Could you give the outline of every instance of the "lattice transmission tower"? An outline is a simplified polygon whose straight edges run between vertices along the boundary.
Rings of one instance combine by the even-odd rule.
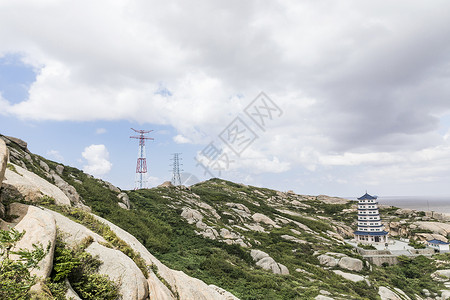
[[[173,163],[169,166],[172,166],[172,184],[175,186],[179,186],[182,184],[181,181],[180,171],[184,171],[182,170],[180,170],[180,161],[182,158],[178,157],[183,153],[173,153],[173,158],[170,160],[173,160]]]
[[[144,188],[148,188],[147,170],[147,166],[145,148],[145,140],[154,140],[154,138],[144,136],[154,130],[138,130],[131,128],[134,131],[140,135],[136,136],[130,136],[130,138],[139,139],[139,146],[137,162],[135,180],[135,190]]]

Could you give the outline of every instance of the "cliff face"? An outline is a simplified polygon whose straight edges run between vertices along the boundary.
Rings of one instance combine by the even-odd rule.
[[[177,187],[167,184],[152,189],[133,191],[122,191],[108,182],[95,178],[79,170],[53,162],[29,152],[26,143],[18,139],[0,136],[0,206],[1,210],[0,227],[5,230],[11,227],[26,233],[15,248],[31,249],[36,242],[50,247],[38,270],[31,271],[43,279],[57,282],[55,275],[61,268],[61,260],[72,262],[90,257],[89,261],[97,259],[95,274],[108,276],[124,299],[238,299],[298,299],[404,299],[443,299],[445,284],[450,285],[450,278],[430,277],[438,268],[443,275],[450,266],[450,257],[404,262],[405,266],[377,267],[366,262],[343,239],[351,238],[356,218],[355,204],[346,199],[324,196],[298,195],[290,191],[284,192],[238,184],[219,179],[213,179],[188,187]],[[407,213],[391,208],[382,208],[382,215],[393,236],[422,238],[426,235],[445,238],[450,231],[447,223],[441,223],[418,212]],[[66,276],[64,283],[66,298],[80,299],[84,297],[76,292],[83,290],[76,276]],[[36,285],[33,289],[45,291],[49,287]]]

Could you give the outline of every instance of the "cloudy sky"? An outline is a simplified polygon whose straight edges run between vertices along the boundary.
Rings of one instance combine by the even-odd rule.
[[[31,151],[56,161],[81,168],[86,172],[105,179],[124,189],[133,188],[138,142],[128,137],[134,133],[130,128],[153,130],[147,145],[150,185],[154,186],[170,178],[170,153],[182,152],[184,172],[192,174],[200,180],[216,176],[238,182],[307,194],[325,194],[343,196],[359,196],[367,190],[376,195],[450,195],[450,17],[450,2],[435,0],[432,5],[425,1],[275,1],[263,3],[259,1],[54,1],[0,1],[0,133],[21,138],[28,142]]]

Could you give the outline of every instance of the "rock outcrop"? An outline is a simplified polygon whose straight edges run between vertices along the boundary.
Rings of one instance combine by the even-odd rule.
[[[324,254],[322,255],[320,255],[316,258],[318,258],[320,264],[325,266],[332,267],[338,266],[337,265],[339,260],[334,257]]]
[[[446,282],[450,281],[450,269],[445,269],[443,270],[438,270],[431,274],[431,278],[436,281],[442,282]]]
[[[319,201],[323,202],[327,204],[345,204],[349,202],[349,200],[343,198],[326,196],[327,195],[320,195],[315,198]]]
[[[90,211],[90,208],[89,208],[83,204],[78,193],[75,188],[71,185],[69,184],[60,177],[59,172],[56,172],[52,170],[51,169],[48,175],[48,176],[54,183],[67,197],[70,201],[73,206],[78,207],[84,210],[89,211]],[[57,165],[57,169],[58,171],[58,167],[61,165]]]
[[[449,223],[431,222],[415,222],[414,225],[418,226],[418,228],[426,230],[429,230],[433,232],[441,235],[446,236],[450,233],[450,225]]]
[[[339,260],[338,266],[344,269],[350,270],[353,271],[361,271],[363,268],[363,263],[361,260],[354,258],[348,257],[344,257]]]
[[[0,141],[0,189],[3,181],[7,165],[9,154],[9,152],[4,141],[1,138]]]
[[[23,150],[27,152],[29,152],[27,148],[27,143],[24,141],[18,138],[7,136],[0,135],[0,139],[3,139],[6,144],[7,145],[11,145],[9,144],[14,143],[16,144]]]
[[[119,290],[122,295],[123,299],[130,299],[143,300],[147,298],[149,292],[147,279],[144,276],[141,271],[133,261],[133,260],[120,251],[118,250],[108,248],[94,241],[85,251],[96,257],[103,262],[98,271],[101,274],[107,275],[112,281],[120,283],[120,287]]]
[[[174,187],[174,186],[171,181],[165,181],[165,182],[157,186],[158,187],[167,187],[165,188],[170,187]]]
[[[68,280],[66,278],[65,283],[68,288],[66,292],[65,297],[66,299],[75,300],[82,300],[79,296],[73,289]]]
[[[3,139],[0,139],[0,188],[1,188],[5,173],[8,161],[9,156],[9,152]],[[4,217],[5,212],[5,208],[1,202],[1,198],[0,201],[0,218]]]
[[[352,258],[340,253],[336,253],[328,252],[328,253],[320,255],[317,257],[319,261],[320,264],[329,267],[335,267],[337,266],[344,269],[357,272],[362,270],[363,268],[363,263],[360,259]]]
[[[335,299],[327,296],[321,295],[319,295],[317,296],[313,299],[318,300],[333,300]]]
[[[340,276],[341,276],[346,279],[354,282],[363,281],[366,279],[363,276],[355,274],[345,272],[338,270],[333,270],[334,273]]]
[[[33,250],[33,244],[37,245],[41,244],[44,248],[49,250],[45,257],[38,264],[39,268],[32,270],[30,273],[45,279],[50,275],[53,265],[53,257],[56,238],[56,225],[55,220],[52,215],[42,209],[36,207],[18,203],[12,203],[9,208],[10,210],[10,214],[20,216],[20,220],[14,228],[20,232],[25,231],[24,236],[17,242],[15,249],[24,249]]]
[[[118,193],[117,198],[118,198],[120,202],[118,204],[121,208],[129,210],[130,208],[131,207],[129,198],[127,194],[123,192],[119,194]]]
[[[276,223],[268,217],[263,214],[259,213],[256,213],[252,215],[252,219],[256,222],[258,223],[262,223],[276,227]]]
[[[203,220],[203,215],[197,210],[189,208],[185,207],[187,208],[183,208],[183,210],[181,214],[182,217],[185,218],[188,223],[191,224],[198,222]]]
[[[46,195],[55,199],[55,203],[59,205],[71,205],[70,199],[57,187],[46,180],[31,172],[17,165],[12,164],[14,171],[7,168],[5,174],[5,179],[3,182],[3,191],[1,196],[13,198],[19,197],[32,202],[38,200],[44,195]]]
[[[251,250],[250,254],[255,262],[256,262],[256,265],[266,270],[270,270],[271,271],[275,274],[288,275],[289,271],[286,266],[282,265],[283,264],[278,263],[266,253],[260,250]]]
[[[404,292],[399,289],[390,289],[386,287],[380,285],[378,293],[381,298],[381,300],[410,300],[410,296],[409,298]]]
[[[149,280],[149,289],[154,292],[155,288],[162,284],[158,278],[159,276],[165,280],[172,289],[159,289],[158,292],[161,298],[156,299],[176,299],[172,292],[173,290],[178,294],[180,299],[219,300],[238,300],[235,296],[229,293],[223,295],[214,288],[210,286],[198,279],[190,277],[181,271],[176,271],[169,268],[163,264],[157,259],[133,236],[114,224],[102,218],[94,216],[99,220],[110,227],[119,238],[123,240],[137,252],[138,252],[148,265],[154,265],[158,271],[158,275],[156,276],[150,275]]]

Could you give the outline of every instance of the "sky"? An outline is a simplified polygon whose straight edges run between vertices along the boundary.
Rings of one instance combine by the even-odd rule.
[[[356,197],[368,192],[379,196],[448,196],[450,175],[450,54],[450,1],[400,1],[242,1],[74,1],[54,0],[12,1],[0,0],[0,133],[24,139],[32,152],[63,164],[76,167],[125,189],[134,188],[138,143],[131,128],[150,131],[146,145],[149,185],[154,186],[171,179],[171,159],[173,153],[181,153],[183,178],[190,177],[192,182],[218,177],[240,183],[305,194]]]

